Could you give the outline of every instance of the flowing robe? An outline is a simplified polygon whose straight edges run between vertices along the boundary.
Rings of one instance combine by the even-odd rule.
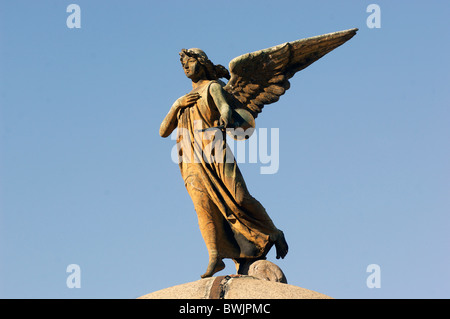
[[[219,125],[220,113],[209,91],[210,86],[213,80],[191,91],[200,93],[200,97],[193,106],[182,109],[178,114],[178,136],[177,143],[180,160],[179,167],[186,187],[195,207],[201,232],[209,252],[216,251],[221,258],[243,259],[264,257],[273,245],[273,239],[278,231],[262,205],[249,194],[242,175],[231,151],[226,142],[226,134],[218,129],[210,129],[202,133],[201,129],[209,128]]]

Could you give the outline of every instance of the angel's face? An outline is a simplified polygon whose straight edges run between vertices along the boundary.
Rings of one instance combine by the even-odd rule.
[[[195,58],[187,56],[185,56],[182,61],[183,68],[186,76],[192,80],[194,81],[200,79],[202,75],[204,72],[203,68],[199,62]]]

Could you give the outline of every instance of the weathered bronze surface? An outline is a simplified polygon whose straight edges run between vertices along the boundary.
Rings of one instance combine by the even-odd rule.
[[[288,245],[282,231],[277,228],[260,202],[251,196],[236,162],[226,142],[225,131],[237,128],[247,129],[254,127],[254,120],[266,105],[276,102],[290,87],[289,79],[297,72],[305,68],[329,52],[346,42],[356,34],[357,29],[351,29],[286,43],[266,49],[243,55],[233,59],[229,64],[229,71],[223,66],[213,64],[202,50],[198,49],[181,50],[180,55],[181,63],[186,76],[192,81],[192,91],[175,101],[160,127],[160,136],[167,137],[177,128],[178,134],[177,144],[180,157],[179,167],[188,192],[193,202],[198,217],[199,227],[209,253],[209,261],[206,271],[201,277],[210,277],[225,267],[222,259],[229,258],[234,259],[239,274],[239,268],[254,260],[263,259],[274,244],[276,248],[276,258],[284,258],[288,251]],[[214,144],[214,152],[204,152]],[[221,77],[229,80],[227,84],[221,81]]]

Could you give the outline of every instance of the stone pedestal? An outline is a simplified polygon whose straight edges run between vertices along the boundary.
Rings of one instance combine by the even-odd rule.
[[[285,283],[270,281],[246,275],[230,275],[224,276],[212,277],[163,289],[140,297],[137,299],[334,299],[326,295],[310,290]]]

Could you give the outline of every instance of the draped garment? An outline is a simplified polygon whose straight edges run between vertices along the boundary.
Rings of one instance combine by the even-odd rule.
[[[219,125],[220,113],[209,91],[210,86],[214,81],[210,81],[192,91],[199,93],[200,97],[193,106],[182,109],[178,112],[177,142],[180,171],[188,192],[193,202],[198,218],[199,226],[204,240],[209,251],[216,250],[221,258],[259,258],[265,256],[273,244],[272,238],[277,234],[277,230],[265,209],[248,191],[245,182],[230,148],[226,143],[225,132],[218,129],[209,129],[203,133],[201,130]]]

